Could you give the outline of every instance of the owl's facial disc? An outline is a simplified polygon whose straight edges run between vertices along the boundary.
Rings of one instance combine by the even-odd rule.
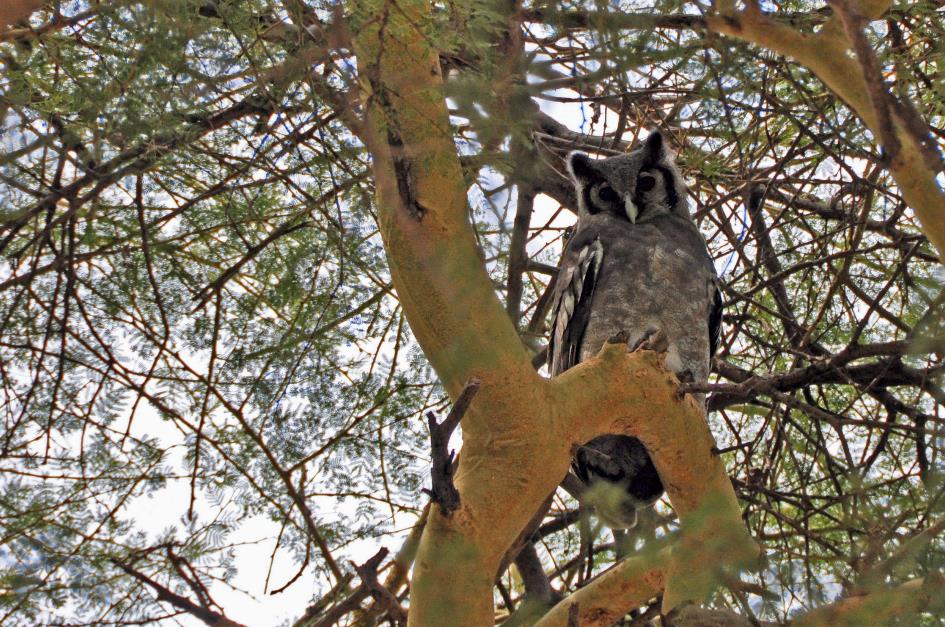
[[[624,198],[625,210],[627,216],[631,223],[635,224],[637,219],[639,215],[639,209],[633,200],[631,195],[627,194]]]

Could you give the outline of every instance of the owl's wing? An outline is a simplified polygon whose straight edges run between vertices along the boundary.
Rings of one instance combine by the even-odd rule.
[[[713,303],[709,313],[708,321],[710,350],[709,356],[710,362],[717,349],[721,333],[721,327],[724,303],[721,294],[721,290],[717,280],[713,285]]]
[[[548,364],[551,375],[556,376],[579,362],[581,344],[590,314],[591,303],[603,256],[603,246],[597,238],[576,251],[575,261],[562,267],[555,293],[552,328],[548,352]]]

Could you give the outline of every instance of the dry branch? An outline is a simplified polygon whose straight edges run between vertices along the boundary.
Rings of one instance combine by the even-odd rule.
[[[454,463],[454,451],[449,450],[449,441],[453,432],[459,424],[480,387],[480,380],[472,379],[465,386],[444,421],[438,424],[434,412],[428,412],[427,417],[431,440],[432,459],[431,472],[432,490],[425,490],[439,507],[442,514],[449,517],[460,505],[460,495],[453,482]]]
[[[373,597],[375,601],[387,614],[396,625],[403,625],[406,621],[407,613],[400,605],[396,597],[378,581],[378,568],[388,553],[387,548],[381,548],[376,554],[362,565],[351,564],[361,579],[363,589]]]

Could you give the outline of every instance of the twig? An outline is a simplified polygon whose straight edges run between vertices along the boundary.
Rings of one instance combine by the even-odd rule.
[[[378,579],[378,568],[388,554],[388,549],[382,548],[362,565],[351,563],[361,580],[361,584],[349,592],[347,596],[326,611],[326,606],[341,593],[345,591],[351,579],[351,573],[346,573],[344,578],[327,595],[307,609],[305,615],[293,624],[297,627],[331,627],[338,624],[342,618],[361,608],[361,603],[369,596],[373,597],[375,603],[379,610],[387,613],[395,624],[401,625],[406,622],[407,612],[403,609],[390,589],[380,583]]]
[[[257,244],[250,247],[241,259],[227,269],[216,279],[202,289],[194,298],[197,302],[191,313],[196,312],[204,306],[214,294],[219,293],[227,282],[240,271],[245,264],[252,260],[265,248],[274,241],[295,231],[313,225],[308,220],[296,223],[291,219],[275,229],[270,234]]]
[[[307,608],[303,616],[293,624],[293,627],[330,627],[336,624],[344,616],[358,608],[361,601],[369,594],[363,586],[358,586],[344,599],[323,614],[322,613],[329,604],[343,592],[349,590],[348,585],[353,577],[352,573],[345,573],[343,579],[338,582],[329,592]],[[318,622],[311,622],[318,618]]]
[[[481,383],[478,379],[471,379],[465,386],[443,423],[437,423],[434,412],[428,412],[427,416],[431,439],[432,459],[431,477],[432,481],[432,490],[425,490],[439,506],[443,515],[448,516],[459,507],[460,496],[452,480],[454,451],[449,450],[449,438],[465,414],[471,402],[478,391]]]
[[[110,560],[123,571],[154,590],[157,594],[158,600],[165,601],[178,608],[192,615],[208,625],[215,627],[243,627],[243,625],[234,621],[219,613],[195,603],[153,580],[143,573],[116,559]]]

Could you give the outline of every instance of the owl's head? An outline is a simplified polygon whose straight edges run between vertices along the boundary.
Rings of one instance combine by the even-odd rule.
[[[596,160],[581,152],[572,152],[568,158],[568,167],[574,181],[579,202],[579,215],[596,214],[605,212],[635,223],[646,221],[658,216],[672,213],[684,217],[689,217],[685,183],[675,164],[672,153],[667,149],[662,135],[657,131],[652,131],[642,144],[629,153],[600,160]]]

